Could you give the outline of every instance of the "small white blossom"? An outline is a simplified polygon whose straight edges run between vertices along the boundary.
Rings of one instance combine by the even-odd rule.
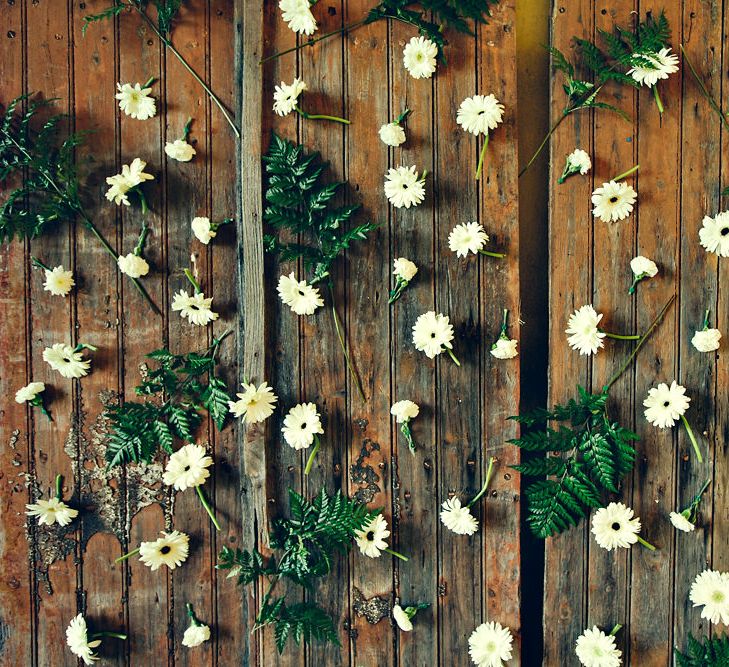
[[[412,621],[405,610],[404,611],[400,605],[394,605],[392,609],[392,616],[401,631],[406,632],[412,631],[413,627]]]
[[[44,290],[49,292],[55,296],[67,296],[75,284],[72,271],[66,271],[62,266],[58,266],[52,269],[44,269],[45,275]]]
[[[630,267],[633,274],[636,278],[643,277],[654,277],[658,272],[658,268],[654,261],[640,255],[633,258],[630,263]]]
[[[36,397],[45,390],[45,384],[42,382],[32,382],[16,391],[15,398],[16,403],[20,404],[33,401]]]
[[[383,516],[378,514],[359,530],[355,532],[355,541],[362,554],[371,558],[377,558],[388,546],[385,540],[390,534],[385,520]]]
[[[119,108],[127,115],[134,119],[142,120],[146,120],[156,115],[156,104],[154,98],[150,96],[151,91],[151,87],[142,88],[138,82],[134,85],[127,83],[123,84],[117,83],[118,93],[114,96],[119,102]]]
[[[684,532],[693,532],[695,529],[695,524],[691,522],[689,517],[687,516],[688,512],[669,512],[669,519],[672,525],[677,529]]]
[[[504,360],[515,358],[518,354],[517,348],[518,342],[516,339],[510,339],[507,337],[501,337],[491,346],[490,354],[496,358]]]
[[[284,439],[291,447],[297,450],[309,448],[314,442],[317,435],[324,433],[319,414],[315,403],[307,403],[299,404],[290,409],[283,422],[282,432]]]
[[[205,447],[195,444],[186,444],[171,455],[166,465],[163,480],[165,485],[172,486],[177,490],[182,491],[204,484],[210,475],[209,467],[213,465],[213,459],[207,455]]]
[[[590,355],[594,354],[603,347],[606,334],[600,331],[598,327],[600,321],[603,315],[596,312],[592,305],[585,305],[580,308],[571,315],[568,322],[568,326],[565,331],[568,335],[568,343],[571,348],[579,351],[581,355]]]
[[[211,633],[209,626],[202,624],[198,625],[191,623],[185,631],[182,640],[182,645],[191,648],[199,645],[210,639]]]
[[[291,113],[296,108],[300,94],[307,89],[306,83],[298,78],[295,78],[291,84],[286,84],[282,81],[280,85],[275,86],[273,111],[280,116],[285,116]]]
[[[381,126],[379,130],[379,137],[383,143],[389,146],[396,147],[402,145],[406,140],[405,132],[401,125],[395,122],[390,122]]]
[[[105,195],[108,200],[113,202],[117,205],[123,204],[129,207],[130,203],[127,195],[129,191],[146,181],[150,180],[154,180],[154,176],[144,171],[146,167],[147,163],[139,158],[135,158],[129,165],[123,165],[121,173],[106,178],[106,183],[111,186]]]
[[[397,402],[391,406],[390,412],[396,419],[397,423],[401,423],[406,422],[418,416],[420,410],[418,405],[412,401],[408,400],[403,400]]]
[[[162,531],[162,536],[153,542],[142,542],[139,547],[140,561],[154,571],[165,564],[171,571],[186,561],[189,551],[189,535],[175,530],[169,533]]]
[[[185,291],[181,290],[174,295],[171,307],[173,311],[180,312],[181,317],[188,320],[192,324],[200,326],[204,326],[218,319],[219,314],[212,311],[211,307],[213,298],[211,297],[206,298],[203,292],[196,292],[192,295]]]
[[[403,51],[403,62],[406,69],[413,78],[417,79],[430,78],[436,70],[436,58],[438,54],[438,49],[435,43],[422,36],[410,38]]]
[[[87,375],[91,364],[90,360],[84,360],[81,351],[77,351],[71,346],[59,343],[57,343],[43,350],[43,358],[49,365],[52,369],[58,371],[64,378],[79,378]]]
[[[409,283],[418,272],[418,267],[411,260],[404,258],[398,258],[394,260],[394,265],[393,274],[397,277],[401,278]]]
[[[419,316],[413,328],[413,342],[417,350],[425,353],[428,358],[432,359],[443,352],[446,349],[452,349],[452,343],[454,336],[453,328],[448,317],[442,314],[437,314],[433,310]]]
[[[164,150],[168,157],[177,161],[184,162],[189,162],[196,154],[196,150],[185,139],[177,139],[173,142],[166,142]]]
[[[575,652],[580,663],[586,667],[620,667],[622,653],[616,646],[615,636],[606,634],[595,626],[590,629],[586,629],[577,639]]]
[[[712,328],[707,328],[696,332],[692,338],[691,342],[697,351],[702,352],[711,352],[719,349],[720,345],[721,333],[718,329]]]
[[[71,523],[73,519],[78,516],[78,511],[68,506],[61,500],[55,497],[53,497],[48,500],[39,499],[36,503],[26,505],[27,510],[26,513],[29,516],[34,516],[38,517],[38,523],[42,525],[52,525],[57,522],[60,526],[65,526]]]
[[[73,618],[67,627],[66,632],[66,638],[67,644],[71,652],[83,661],[85,665],[91,665],[100,659],[98,655],[92,651],[102,644],[100,639],[89,641],[87,623],[82,613]]]
[[[282,18],[293,32],[308,35],[312,35],[317,29],[317,23],[311,11],[309,0],[280,0],[279,7],[282,13]]]
[[[133,253],[129,253],[126,255],[120,255],[117,261],[119,270],[124,274],[125,274],[132,278],[138,278],[147,275],[150,269],[148,262],[144,258]]]
[[[589,154],[582,149],[576,148],[573,152],[567,155],[564,169],[562,174],[558,180],[559,183],[562,183],[570,176],[577,173],[584,175],[588,173],[592,166],[591,160]]]
[[[474,222],[470,222],[457,225],[451,231],[448,238],[448,242],[450,250],[456,253],[457,257],[464,257],[471,253],[478,254],[489,240],[488,236],[485,232],[481,224]]]
[[[440,513],[441,522],[451,531],[460,535],[473,535],[478,529],[478,520],[472,515],[469,506],[462,506],[460,499],[455,497],[448,499],[442,503],[442,509]]]
[[[208,245],[212,239],[216,236],[217,231],[213,229],[210,219],[207,217],[194,217],[191,223],[191,228],[196,238],[203,244]]]
[[[264,381],[257,388],[255,384],[249,383],[242,383],[243,393],[237,393],[238,401],[229,401],[229,407],[230,411],[235,417],[240,418],[247,423],[256,423],[264,421],[272,414],[278,398],[273,392],[272,388]]]

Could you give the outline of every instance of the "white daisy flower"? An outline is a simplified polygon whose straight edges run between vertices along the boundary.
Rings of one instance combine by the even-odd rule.
[[[591,629],[587,629],[577,638],[575,652],[577,657],[581,664],[587,667],[620,667],[622,652],[617,648],[615,636],[606,634],[595,625]]]
[[[500,667],[512,658],[512,649],[513,637],[508,627],[502,627],[500,623],[491,621],[478,626],[469,637],[469,653],[472,660],[478,667]]]
[[[78,511],[70,507],[57,497],[53,497],[48,500],[39,499],[36,503],[26,505],[27,510],[25,515],[38,517],[38,523],[42,525],[52,525],[57,522],[60,526],[65,526],[71,523],[73,519],[78,516]]]
[[[282,430],[283,436],[288,445],[297,450],[309,448],[314,442],[317,435],[324,433],[319,414],[315,404],[310,402],[296,405],[289,411],[284,420]]]
[[[409,283],[418,272],[418,268],[415,263],[406,258],[398,258],[394,260],[394,266],[393,273],[396,277],[401,278]]]
[[[298,78],[295,78],[291,84],[286,84],[282,81],[280,85],[275,86],[273,111],[280,116],[285,116],[294,111],[298,103],[298,98],[302,92],[307,89],[306,83]]]
[[[718,329],[711,328],[707,328],[700,331],[696,331],[691,341],[696,350],[700,352],[711,352],[719,349],[720,345],[721,333]]]
[[[503,360],[515,358],[518,354],[517,348],[518,342],[516,339],[510,339],[507,337],[501,337],[491,346],[490,354],[496,358]]]
[[[495,129],[503,120],[504,107],[492,93],[488,95],[476,95],[463,100],[457,113],[457,122],[465,131],[476,135],[487,134],[489,130]]]
[[[73,618],[67,627],[66,632],[66,638],[67,644],[71,652],[83,661],[85,665],[91,665],[100,659],[98,655],[92,651],[102,643],[100,639],[89,641],[87,625],[83,614],[79,614]]]
[[[213,459],[207,455],[205,447],[195,444],[187,444],[172,454],[167,462],[163,476],[164,485],[172,486],[177,490],[181,491],[204,484],[210,475],[209,467],[213,465]]]
[[[619,548],[627,548],[639,541],[639,535],[641,524],[639,518],[633,518],[635,511],[621,503],[612,502],[606,507],[598,509],[592,517],[592,532],[598,545],[608,551]]]
[[[355,541],[362,554],[371,558],[376,558],[380,556],[382,551],[386,550],[388,546],[385,540],[390,534],[386,521],[382,515],[378,515],[373,518],[359,530],[355,531]]]
[[[419,412],[419,406],[411,400],[401,400],[392,405],[390,412],[396,419],[396,423],[402,423],[411,420],[418,416]]]
[[[478,520],[472,515],[469,506],[462,506],[460,499],[455,497],[448,499],[442,503],[442,509],[440,513],[441,522],[451,531],[460,535],[473,535],[478,529]]]
[[[428,358],[432,359],[444,351],[448,351],[456,363],[460,365],[453,355],[452,351],[454,334],[453,329],[448,316],[430,311],[419,316],[413,328],[413,342],[416,349],[425,353]]]
[[[182,645],[191,648],[199,645],[210,639],[211,633],[209,626],[205,625],[198,625],[192,624],[185,630],[182,641]]]
[[[83,360],[82,351],[61,343],[57,343],[44,349],[43,354],[43,358],[49,365],[52,369],[57,371],[65,378],[80,378],[87,375],[91,364],[90,360]]]
[[[164,150],[168,157],[177,161],[184,162],[189,162],[196,154],[195,148],[183,139],[177,139],[173,142],[166,142]]]
[[[638,282],[646,278],[651,278],[656,276],[658,272],[658,268],[655,262],[646,257],[640,255],[633,258],[630,263],[630,267],[633,275],[633,281],[629,289],[629,294],[635,293]]]
[[[721,257],[729,257],[729,211],[719,212],[715,218],[707,216],[703,218],[702,227],[699,231],[700,243],[708,252],[712,252]]]
[[[416,79],[430,78],[436,70],[436,60],[438,53],[437,44],[422,36],[410,38],[403,51],[403,63],[406,69],[411,76]]]
[[[64,270],[63,266],[58,266],[52,269],[45,268],[45,281],[43,285],[44,290],[49,292],[55,296],[67,296],[75,284],[73,277],[73,272]]]
[[[656,387],[651,388],[643,403],[645,410],[645,417],[651,424],[660,428],[672,428],[688,409],[691,398],[685,395],[687,389],[673,381],[669,387],[666,383],[661,383]]]
[[[455,226],[449,235],[448,242],[450,250],[456,253],[458,257],[465,257],[470,253],[477,254],[481,251],[489,239],[482,226],[476,222],[470,222]]]
[[[565,331],[568,335],[568,343],[571,348],[579,351],[581,355],[588,355],[596,354],[599,349],[603,348],[606,334],[599,330],[598,325],[604,314],[598,314],[595,310],[592,305],[585,305],[578,309],[570,317],[568,321],[568,326]]]
[[[191,223],[192,230],[196,238],[203,244],[208,245],[212,239],[216,236],[217,232],[213,227],[209,218],[207,217],[194,217]]]
[[[672,525],[677,529],[684,532],[693,532],[695,529],[695,524],[690,521],[690,510],[686,510],[683,512],[669,512],[669,519]]]
[[[631,59],[642,64],[637,65],[628,70],[627,74],[640,84],[649,87],[653,87],[660,80],[667,79],[669,75],[678,71],[678,65],[679,61],[677,55],[671,53],[671,48],[663,48],[652,54],[632,54]],[[645,61],[650,62],[650,67]]]
[[[381,126],[379,130],[379,137],[383,143],[389,146],[396,147],[402,144],[406,141],[406,137],[405,132],[401,125],[395,122],[390,122]]]
[[[617,182],[611,180],[594,190],[592,195],[593,211],[593,215],[605,222],[615,222],[627,218],[631,213],[635,202],[637,198],[637,193],[630,185],[624,182]]]
[[[162,536],[153,542],[142,542],[139,548],[140,560],[153,571],[158,570],[160,566],[165,565],[172,571],[186,561],[189,551],[189,535],[176,530],[169,532],[161,531]]]
[[[211,310],[212,297],[206,298],[203,292],[196,292],[192,295],[185,291],[181,290],[174,295],[172,303],[172,310],[180,312],[181,317],[188,320],[192,324],[200,326],[204,326],[218,319],[219,315]]]
[[[16,391],[15,398],[16,403],[21,404],[27,402],[33,402],[35,398],[45,390],[45,384],[42,382],[32,382]]]
[[[389,169],[386,178],[384,185],[384,191],[390,203],[397,208],[416,206],[424,200],[425,196],[424,177],[420,178],[415,165],[408,167],[401,166]]]
[[[274,393],[271,387],[265,382],[261,383],[257,388],[255,384],[245,382],[241,384],[245,392],[237,394],[238,401],[229,401],[229,408],[231,413],[237,418],[242,418],[245,422],[250,424],[261,422],[268,418],[273,412],[278,398]]]
[[[280,0],[279,7],[282,13],[282,17],[284,21],[293,32],[308,35],[312,35],[317,29],[317,23],[311,11],[309,0]]]
[[[562,174],[558,180],[558,183],[564,183],[567,178],[574,174],[578,174],[584,175],[588,173],[592,166],[591,160],[589,154],[581,149],[577,148],[566,157],[566,163]]]
[[[106,183],[111,186],[105,195],[108,200],[113,202],[117,205],[123,204],[129,207],[130,203],[127,194],[134,188],[149,180],[154,180],[154,176],[144,171],[147,163],[139,158],[135,158],[129,165],[123,165],[121,173],[106,178]]]
[[[401,606],[396,604],[392,609],[392,616],[401,631],[406,632],[412,631],[413,625],[410,617],[404,609]]]
[[[118,267],[121,272],[132,278],[138,278],[147,275],[150,269],[148,262],[144,258],[133,253],[129,253],[126,255],[120,255],[117,260]]]
[[[292,271],[288,276],[282,275],[279,279],[277,290],[283,303],[287,305],[298,315],[312,315],[317,309],[325,304],[320,295],[319,289],[308,285],[305,280],[300,281],[296,280],[295,275]]]
[[[118,93],[114,96],[119,102],[119,108],[127,115],[135,119],[142,120],[146,120],[156,115],[156,104],[154,98],[150,96],[152,89],[151,87],[142,88],[138,82],[134,85],[127,83],[123,84],[117,83]]]
[[[692,584],[689,597],[694,607],[703,606],[700,617],[708,619],[713,624],[720,624],[729,625],[729,572],[721,572],[707,569],[698,575]]]

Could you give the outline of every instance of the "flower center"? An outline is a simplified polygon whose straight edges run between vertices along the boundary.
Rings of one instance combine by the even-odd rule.
[[[618,522],[613,522],[611,526],[611,528],[615,531],[616,531],[620,530],[621,526],[622,525]]]
[[[184,467],[184,472],[188,472],[190,469],[191,468],[189,464]]]
[[[711,597],[713,602],[717,603],[721,603],[724,602],[725,598],[725,594],[723,592],[719,591],[714,591]]]
[[[374,539],[374,533],[373,531],[369,531],[366,535],[367,542],[368,541],[373,541]]]
[[[670,401],[666,400],[663,404],[663,407],[669,407],[670,405]]]
[[[724,227],[721,231],[721,235],[725,237],[728,233],[729,235],[729,227]]]
[[[616,196],[612,196],[611,198],[610,196],[609,202],[614,204],[615,203],[618,201],[618,197]]]
[[[301,429],[304,430],[307,428],[307,424],[305,422],[301,424]]]
[[[167,554],[171,551],[171,547],[167,545],[166,545],[162,547],[161,546],[160,552],[162,555],[166,555]]]
[[[303,297],[304,295],[305,297],[305,294],[303,290],[299,289],[299,295]]]

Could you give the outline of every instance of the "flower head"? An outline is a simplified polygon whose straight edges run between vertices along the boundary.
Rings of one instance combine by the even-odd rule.
[[[139,120],[146,120],[155,116],[156,112],[156,106],[154,98],[150,96],[151,91],[151,87],[142,88],[138,82],[133,86],[129,83],[121,84],[117,82],[118,93],[114,96],[119,102],[119,108],[127,115]]]
[[[425,194],[424,179],[420,178],[415,165],[408,167],[401,166],[389,169],[385,179],[384,190],[385,194],[392,205],[397,208],[416,206],[424,200]]]
[[[511,661],[513,637],[508,627],[503,627],[497,622],[490,622],[479,625],[469,637],[469,653],[473,662],[479,667],[501,667],[505,661]]]
[[[566,161],[573,171],[572,173],[580,173],[582,176],[588,173],[592,166],[591,159],[588,153],[581,149],[577,148],[567,156]]]
[[[192,295],[185,291],[181,290],[174,295],[172,303],[172,311],[179,311],[182,318],[187,320],[192,324],[200,326],[204,326],[213,321],[218,319],[219,315],[211,310],[213,297],[206,298],[203,292],[196,292]]]
[[[91,665],[100,659],[99,656],[94,653],[92,649],[96,648],[101,644],[101,640],[97,640],[89,641],[87,624],[83,615],[79,614],[73,618],[67,627],[66,632],[66,638],[67,644],[71,652],[83,661],[87,665]]]
[[[318,289],[309,285],[304,280],[300,281],[296,280],[295,275],[292,271],[288,276],[282,275],[279,279],[277,290],[283,303],[287,305],[298,315],[312,315],[317,309],[325,304],[321,297]]]
[[[33,401],[36,397],[45,390],[45,384],[42,382],[32,382],[16,391],[15,398],[16,403],[20,404]]]
[[[672,525],[677,529],[684,532],[694,532],[696,525],[690,521],[690,511],[686,511],[684,512],[669,512],[669,519]]]
[[[317,408],[314,403],[303,403],[295,406],[289,411],[284,420],[282,431],[285,441],[293,448],[297,450],[304,449],[310,447],[314,442],[316,435],[324,433]]]
[[[442,314],[436,314],[433,310],[419,316],[413,328],[413,342],[417,350],[425,353],[428,358],[432,359],[443,352],[445,348],[452,349],[452,341],[454,337],[453,327],[450,323],[449,317]]]
[[[496,358],[502,360],[515,358],[518,354],[517,348],[518,342],[516,339],[510,339],[507,337],[501,337],[491,346],[490,354]]]
[[[63,266],[58,266],[52,269],[45,269],[45,281],[43,285],[44,290],[49,292],[55,296],[67,296],[71,289],[75,284],[73,277],[73,272],[64,270]]]
[[[134,188],[149,180],[154,180],[154,176],[144,171],[147,163],[139,158],[135,158],[130,165],[122,165],[122,172],[118,174],[106,178],[106,183],[111,186],[105,195],[108,200],[113,202],[117,205],[123,204],[129,206],[128,192]]]
[[[708,328],[700,331],[696,331],[691,341],[692,345],[700,352],[710,352],[719,349],[720,345],[721,333],[718,329],[712,328]]]
[[[164,150],[168,157],[177,161],[184,162],[189,162],[196,154],[195,148],[189,144],[185,139],[177,139],[173,142],[166,142]]]
[[[612,502],[606,507],[598,509],[592,517],[592,531],[599,546],[609,551],[619,547],[627,548],[638,541],[638,534],[641,528],[641,521],[637,518],[633,518],[635,511],[621,503]]]
[[[633,274],[636,278],[654,277],[658,272],[658,268],[655,262],[646,257],[640,255],[633,258],[630,263],[630,267]]]
[[[396,604],[392,609],[392,616],[401,631],[407,632],[412,631],[413,627],[411,619],[406,612],[401,606]]]
[[[598,325],[601,320],[603,315],[596,312],[592,305],[585,305],[580,308],[571,315],[568,321],[568,326],[565,331],[568,335],[568,343],[571,348],[579,351],[581,355],[590,355],[594,354],[604,346],[603,340],[606,335],[598,329]]]
[[[722,623],[729,626],[729,572],[721,572],[707,569],[698,575],[692,584],[689,597],[694,607],[703,606],[700,617],[708,619],[713,624]]]
[[[195,217],[191,223],[192,230],[196,238],[202,243],[206,245],[216,236],[217,231],[213,229],[210,219],[207,217]]]
[[[477,254],[481,251],[489,239],[481,224],[473,222],[456,225],[449,234],[448,241],[449,247],[451,251],[456,252],[457,257],[466,257],[469,253]]]
[[[720,213],[714,218],[707,216],[703,218],[702,227],[699,231],[700,242],[707,252],[712,252],[721,257],[729,257],[729,211],[725,211]]]
[[[406,422],[418,416],[420,410],[418,405],[412,401],[408,400],[401,400],[392,405],[390,412],[396,419],[397,423],[401,423]]]
[[[462,506],[460,499],[455,496],[443,502],[440,514],[441,522],[451,531],[460,535],[473,535],[478,529],[478,520],[470,513],[470,508],[466,506]]]
[[[476,95],[465,99],[461,104],[457,113],[457,123],[466,131],[475,135],[486,134],[489,130],[493,130],[501,123],[503,118],[504,106],[497,100],[493,94],[487,95]]]
[[[82,352],[76,350],[71,346],[60,343],[57,343],[43,350],[43,358],[49,365],[52,369],[58,371],[64,378],[79,378],[87,375],[90,367],[91,361],[83,359]]]
[[[295,78],[291,84],[285,84],[282,80],[281,84],[275,87],[273,111],[280,116],[285,116],[291,113],[296,108],[300,94],[307,88],[306,83],[298,78]]]
[[[195,444],[187,444],[172,454],[167,462],[163,478],[164,485],[173,486],[176,490],[183,491],[189,488],[196,487],[204,483],[210,475],[209,467],[213,465],[213,459],[207,455],[205,447]]]
[[[26,514],[29,516],[37,516],[39,525],[52,525],[57,522],[60,526],[65,526],[71,523],[73,519],[78,516],[78,511],[68,506],[62,501],[55,497],[53,497],[48,500],[39,499],[35,504],[26,504],[27,509]]]
[[[593,215],[605,222],[615,222],[627,218],[633,210],[633,206],[637,198],[637,193],[630,185],[624,182],[617,182],[611,180],[594,190],[592,195],[593,211]]]
[[[422,36],[410,38],[403,51],[403,63],[406,69],[413,78],[417,79],[430,78],[436,69],[436,58],[438,54],[437,44]]]
[[[268,418],[273,412],[275,404],[278,399],[269,385],[264,381],[257,387],[252,383],[241,383],[245,392],[237,394],[238,401],[229,401],[229,408],[231,413],[238,418],[242,418],[247,424],[261,422]]]
[[[666,383],[661,383],[656,387],[651,388],[643,403],[646,409],[644,413],[647,420],[652,424],[660,428],[670,428],[678,421],[688,408],[691,399],[685,395],[687,389],[673,381],[669,387]]]
[[[309,0],[280,0],[279,7],[282,13],[282,17],[290,29],[296,33],[311,35],[317,30],[317,23],[311,11]]]
[[[385,540],[391,533],[387,528],[387,523],[383,516],[378,514],[373,518],[359,530],[355,531],[355,541],[362,554],[371,558],[376,558],[380,556],[382,551],[388,548],[388,546]]]
[[[138,278],[147,275],[150,269],[148,262],[144,258],[133,253],[129,253],[126,255],[120,255],[117,260],[119,270],[123,273],[133,278]]]
[[[394,265],[393,274],[397,277],[401,278],[409,283],[418,272],[418,267],[411,260],[404,258],[398,258],[394,260]]]
[[[209,626],[205,625],[200,625],[190,624],[184,633],[181,644],[189,648],[195,647],[210,639],[211,633]]]
[[[620,667],[622,653],[616,646],[615,636],[606,634],[595,625],[591,629],[587,629],[577,638],[575,652],[580,663],[586,667]]]
[[[663,48],[651,54],[633,54],[631,59],[639,63],[628,70],[627,74],[640,84],[649,87],[654,86],[659,80],[666,79],[672,74],[678,71],[678,58],[675,54],[671,54],[671,48]]]
[[[175,530],[171,532],[161,532],[162,536],[153,542],[141,542],[139,549],[141,562],[149,567],[153,571],[157,570],[160,566],[165,565],[172,570],[184,563],[188,556],[189,548],[189,535]]]
[[[406,137],[405,132],[401,125],[395,122],[390,122],[381,126],[379,130],[379,136],[382,142],[389,146],[397,147],[406,141]]]

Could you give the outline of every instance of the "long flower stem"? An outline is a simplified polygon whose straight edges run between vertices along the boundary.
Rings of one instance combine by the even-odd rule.
[[[137,548],[115,559],[114,563],[119,563],[130,558],[131,557],[138,554],[140,552],[140,548]]]
[[[502,253],[498,253],[484,250],[479,250],[479,254],[490,257],[502,259],[506,257],[506,254]]]
[[[351,31],[365,24],[366,19],[361,20],[353,23],[315,38],[310,39],[305,42],[298,45],[275,53],[260,60],[258,65],[260,65],[284,55],[291,53],[308,46],[312,46],[317,43],[333,36]]]
[[[656,547],[645,540],[642,537],[638,536],[637,538],[639,543],[651,551],[656,551],[657,549]]]
[[[697,457],[699,463],[703,463],[703,458],[699,448],[698,443],[692,430],[687,420],[684,415],[681,415],[681,419],[684,425]]]
[[[481,175],[484,161],[489,142],[489,136],[488,131],[485,134],[485,136],[479,157],[475,178],[476,181],[480,180]]]
[[[451,348],[446,348],[446,350],[449,355],[455,364],[459,367],[462,366],[460,362],[453,352]]]
[[[654,83],[653,90],[654,96],[657,107],[660,115],[662,116],[664,112],[664,107],[658,89],[658,85]]]
[[[525,166],[521,170],[518,175],[520,177],[527,171],[536,160],[543,150],[551,137],[565,119],[572,111],[565,111],[549,130],[536,150]]]
[[[336,308],[333,286],[329,282],[329,288],[331,300],[331,310],[336,331],[339,342],[344,354],[345,359],[348,369],[362,400],[366,402],[366,398],[361,383],[360,379],[351,361],[342,329],[339,320]]]
[[[603,391],[607,391],[622,375],[631,364],[642,347],[655,330],[660,323],[670,307],[676,299],[676,295],[674,293],[669,299],[637,344],[633,351],[615,374],[614,374],[603,388]]]
[[[496,461],[496,457],[492,456],[489,460],[489,463],[484,483],[481,489],[477,495],[468,503],[467,507],[470,507],[476,503],[486,492],[490,483],[493,471],[494,465]]]
[[[409,558],[401,554],[400,553],[389,548],[385,548],[384,551],[408,563],[409,559]]]
[[[304,475],[309,475],[313,466],[314,459],[319,450],[321,446],[321,441],[319,437],[315,433],[314,438],[314,446],[307,460],[304,471]]]
[[[221,529],[220,525],[216,518],[212,508],[206,498],[201,488],[201,485],[197,485],[196,488],[197,493],[203,506],[205,510],[209,516],[217,531],[220,531]]]
[[[227,110],[221,101],[208,85],[187,62],[166,36],[164,36],[155,24],[146,13],[145,9],[136,3],[132,3],[132,5],[165,46],[179,61],[183,66],[193,77],[205,91],[213,102],[218,106],[224,117],[234,132],[237,138],[241,136],[240,131],[230,116]]]
[[[415,456],[416,450],[414,441],[410,427],[409,420],[405,420],[402,424],[400,429],[405,439],[411,453]]]
[[[125,640],[128,638],[126,634],[113,632],[109,631],[103,631],[97,632],[91,635],[93,639],[106,637],[111,638],[115,638]]]
[[[698,74],[688,56],[682,44],[681,43],[680,48],[685,62],[688,66],[690,71],[697,83],[703,96],[706,98],[709,104],[719,117],[726,130],[729,130],[729,120],[723,112],[722,113],[721,107],[707,89]]]
[[[601,331],[609,338],[619,340],[640,340],[641,336],[639,335],[626,335],[616,334],[604,331]]]
[[[637,171],[640,167],[639,163],[638,165],[636,165],[630,169],[618,175],[611,179],[612,180],[617,182]]]
[[[58,474],[55,479],[55,494],[57,500],[61,501],[63,497],[62,491],[63,477],[62,475]]]
[[[317,120],[317,119],[328,120],[341,123],[343,124],[350,125],[352,122],[346,119],[330,115],[322,114],[312,114],[304,111],[297,106],[295,109],[303,118]]]
[[[201,293],[201,287],[199,283],[193,275],[189,269],[185,268],[183,271],[184,274],[193,287],[196,293]]]

